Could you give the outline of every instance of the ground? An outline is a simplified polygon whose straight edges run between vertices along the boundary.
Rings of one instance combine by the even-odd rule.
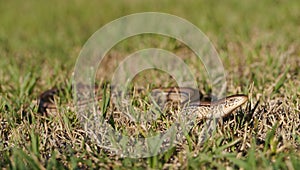
[[[53,169],[64,168],[68,169],[107,168],[126,169],[130,168],[165,169],[169,168],[196,169],[200,167],[204,169],[231,167],[235,169],[264,169],[298,169],[300,157],[300,74],[300,26],[300,3],[296,0],[286,2],[280,0],[274,1],[268,0],[260,2],[231,0],[225,2],[221,1],[162,1],[141,2],[136,0],[130,1],[63,1],[40,2],[31,0],[24,3],[18,1],[0,2],[0,83],[0,153],[1,157],[0,164],[1,168],[22,169]],[[61,107],[61,114],[54,117],[46,117],[36,112],[38,96],[44,91],[54,87],[70,87],[72,73],[78,56],[84,44],[92,34],[105,24],[124,15],[148,11],[166,12],[184,18],[197,26],[208,37],[218,53],[224,66],[227,84],[226,93],[229,95],[239,93],[247,94],[249,98],[248,103],[221,121],[212,136],[202,145],[197,144],[197,128],[193,129],[193,133],[187,134],[185,143],[157,156],[137,159],[123,158],[112,155],[94,143],[84,134],[75,114]],[[204,68],[190,49],[180,42],[166,37],[150,35],[132,37],[121,42],[111,49],[97,74],[100,84],[107,81],[117,64],[128,55],[143,48],[152,47],[165,49],[181,57],[192,69],[203,93],[209,94],[211,88]],[[147,87],[168,87],[174,85],[174,80],[167,74],[151,70],[142,74],[135,78],[136,86]],[[73,102],[69,94],[60,98],[61,102]]]

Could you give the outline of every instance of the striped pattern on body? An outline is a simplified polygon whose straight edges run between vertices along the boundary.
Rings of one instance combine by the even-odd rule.
[[[246,95],[240,94],[229,96],[212,102],[208,101],[201,101],[200,99],[202,95],[197,89],[189,88],[188,87],[184,88],[178,88],[172,87],[170,88],[159,88],[152,90],[151,95],[157,98],[155,101],[159,104],[163,104],[169,101],[174,102],[178,102],[183,106],[183,114],[189,115],[189,114],[193,113],[197,115],[199,120],[212,117],[212,116],[217,117],[224,117],[230,114],[236,109],[245,103],[248,99]],[[64,90],[62,89],[54,88],[44,92],[40,95],[38,112],[47,115],[56,115],[58,111],[56,105],[54,101],[55,96],[60,95],[58,94]],[[101,96],[97,95],[101,88],[95,88],[96,100],[102,100]],[[91,101],[83,101],[78,105],[86,105]],[[65,105],[73,110],[75,110],[71,103]],[[112,94],[111,102],[116,102]]]

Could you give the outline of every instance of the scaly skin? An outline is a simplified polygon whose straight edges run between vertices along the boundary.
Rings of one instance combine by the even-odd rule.
[[[248,99],[246,95],[234,95],[218,100],[210,102],[206,101],[200,101],[201,94],[198,90],[190,88],[177,88],[171,87],[173,88],[159,88],[152,90],[152,96],[156,96],[159,104],[163,102],[170,101],[176,101],[181,103],[184,107],[183,112],[187,115],[192,113],[196,114],[199,120],[214,117],[218,118],[227,116],[231,113],[236,109],[245,103]],[[48,115],[55,115],[57,112],[57,108],[54,102],[54,97],[64,90],[55,88],[50,90],[49,90],[40,95],[39,106],[38,112]],[[97,96],[97,100],[102,100],[101,96]],[[81,103],[81,105],[84,105],[90,101],[85,101],[87,102]],[[111,103],[116,101],[112,98]],[[99,90],[99,87],[94,90]],[[73,106],[67,105],[69,107]]]

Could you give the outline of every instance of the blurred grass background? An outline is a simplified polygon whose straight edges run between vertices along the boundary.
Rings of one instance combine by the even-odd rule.
[[[0,0],[0,109],[1,119],[5,122],[10,121],[9,125],[1,126],[2,135],[22,124],[22,109],[24,105],[29,105],[43,91],[57,85],[63,84],[70,79],[77,57],[82,47],[89,37],[102,26],[117,18],[134,13],[152,11],[169,13],[186,19],[200,28],[208,37],[216,48],[222,60],[227,73],[229,93],[243,92],[250,93],[254,101],[263,96],[263,102],[267,103],[273,100],[288,101],[287,107],[299,114],[299,105],[300,85],[299,81],[300,63],[300,2],[296,0],[286,1],[282,0],[246,1],[233,0],[225,1],[194,1],[190,0],[184,1],[173,0],[161,1],[141,1],[137,0],[111,1],[106,0],[98,1],[94,0],[88,1],[79,0],[69,1],[36,1],[32,0],[24,1],[8,1]],[[3,159],[1,163],[13,166],[20,153],[12,154],[7,149],[4,143],[11,139],[0,139]],[[137,44],[124,42],[125,47],[118,50],[119,54],[128,53],[130,49],[136,49]],[[25,150],[17,141],[14,145]],[[47,161],[42,161],[40,168],[45,165]],[[29,135],[24,134],[24,143]],[[69,162],[74,161],[72,156],[69,160],[63,160]],[[254,150],[250,150],[249,155],[253,154]],[[140,164],[136,162],[129,165]],[[299,153],[299,147],[295,151]],[[198,160],[192,158],[192,162]]]
[[[28,1],[26,3],[18,1],[2,2],[0,7],[1,13],[0,41],[1,49],[1,77],[15,77],[13,76],[5,76],[10,74],[7,67],[18,67],[14,69],[20,76],[25,74],[30,71],[36,74],[40,69],[38,77],[57,77],[49,76],[55,74],[70,75],[71,72],[81,48],[90,36],[103,25],[122,16],[138,12],[155,11],[170,13],[186,19],[198,26],[208,37],[216,47],[221,56],[225,65],[229,62],[231,57],[237,60],[243,60],[251,62],[259,60],[261,56],[252,53],[257,53],[266,46],[273,49],[280,50],[286,50],[292,45],[299,45],[299,4],[296,0],[287,2],[283,1],[269,1],[257,2],[247,1],[243,2],[232,0],[227,2],[219,1],[186,1],[186,3],[166,1],[161,2],[155,1],[148,2],[134,1],[118,1],[114,2],[106,1],[92,1],[86,2],[77,0],[60,2],[59,1],[45,2]],[[232,51],[230,51],[230,43],[237,44]],[[8,78],[3,80],[2,81],[8,83]],[[277,60],[274,56],[272,60]],[[61,72],[62,67],[65,72]]]

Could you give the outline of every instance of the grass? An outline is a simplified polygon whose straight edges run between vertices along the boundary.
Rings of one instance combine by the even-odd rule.
[[[231,167],[235,169],[297,169],[300,165],[300,115],[299,101],[300,95],[300,51],[299,30],[300,6],[298,0],[292,0],[288,2],[267,0],[262,2],[230,0],[226,2],[220,1],[188,1],[184,3],[171,1],[158,2],[120,1],[112,3],[108,1],[83,1],[78,0],[60,2],[56,1],[46,2],[31,1],[23,2],[16,1],[0,2],[0,69],[0,158],[0,167],[10,169],[85,169],[89,168],[140,169],[199,169],[226,168]],[[217,49],[226,70],[227,86],[227,94],[244,93],[249,95],[249,103],[221,122],[211,138],[202,145],[197,145],[199,129],[194,128],[183,144],[160,155],[142,159],[121,158],[112,155],[92,142],[83,131],[74,113],[61,106],[59,115],[54,117],[45,117],[37,113],[37,100],[40,93],[55,86],[70,86],[72,72],[78,55],[83,45],[92,34],[103,25],[119,17],[133,13],[147,11],[167,12],[184,18],[198,26],[208,37]],[[201,86],[202,91],[208,93],[210,89],[205,72],[200,63],[188,49],[172,39],[156,36],[143,36],[131,38],[118,44],[108,54],[113,60],[107,60],[98,75],[106,77],[125,56],[146,47],[155,47],[165,49],[181,56],[183,60],[191,66]],[[135,86],[159,86],[166,87],[174,85],[174,81],[167,74],[149,71],[137,76]],[[72,98],[68,95],[60,98],[60,102],[71,102]],[[138,97],[137,103],[143,99]]]

